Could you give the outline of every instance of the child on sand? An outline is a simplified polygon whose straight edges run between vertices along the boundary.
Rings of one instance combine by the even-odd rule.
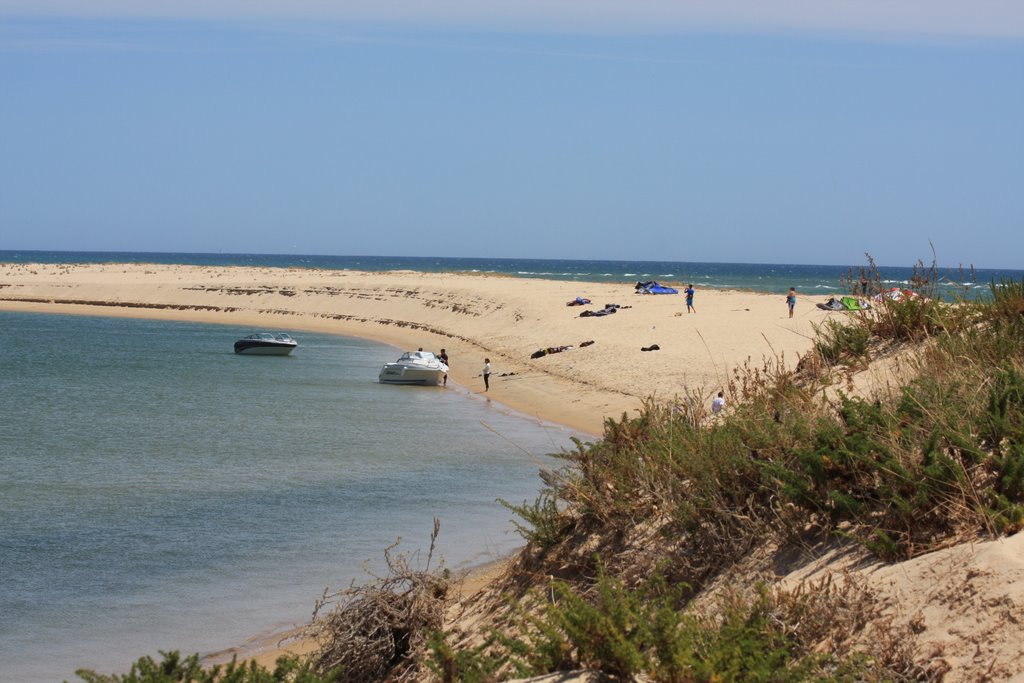
[[[789,318],[793,318],[795,305],[796,301],[796,295],[795,288],[791,287],[787,296],[786,301],[788,307],[789,313]]]
[[[489,390],[489,377],[491,373],[491,367],[489,358],[485,358],[485,360],[482,374],[485,386],[485,392]]]
[[[692,284],[688,284],[688,285],[685,291],[686,299],[687,313],[696,313],[695,309],[693,306],[694,289]]]

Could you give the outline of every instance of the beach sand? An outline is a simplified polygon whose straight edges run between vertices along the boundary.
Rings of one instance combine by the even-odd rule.
[[[784,296],[730,291],[697,291],[694,314],[687,314],[682,295],[637,295],[630,284],[587,283],[518,278],[481,274],[425,273],[405,271],[378,272],[140,264],[0,264],[0,310],[152,318],[228,324],[291,332],[301,339],[300,331],[325,332],[376,340],[402,349],[446,350],[451,360],[450,380],[474,392],[483,392],[483,359],[492,360],[491,388],[485,396],[531,416],[568,426],[584,436],[601,435],[605,418],[635,413],[645,398],[668,401],[697,392],[708,406],[713,395],[726,386],[732,369],[748,360],[759,366],[765,357],[779,357],[790,368],[811,348],[814,325],[835,314],[819,310],[807,296],[799,300],[794,318],[789,320]],[[613,316],[579,317],[584,310],[599,310],[608,303],[622,306]],[[542,348],[569,346],[565,351],[533,359],[530,355]],[[578,296],[590,299],[593,305],[570,307],[565,304]],[[641,351],[656,344],[659,350]]]

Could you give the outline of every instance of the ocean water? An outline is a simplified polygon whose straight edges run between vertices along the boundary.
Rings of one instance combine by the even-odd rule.
[[[73,681],[76,667],[123,673],[136,657],[176,648],[186,653],[214,651],[308,621],[315,600],[327,586],[338,588],[366,577],[362,566],[382,567],[382,550],[401,536],[401,549],[426,553],[435,515],[441,522],[438,552],[451,568],[489,561],[523,543],[496,499],[533,500],[539,488],[538,469],[556,462],[546,456],[569,444],[569,432],[505,410],[463,389],[384,386],[375,381],[380,365],[397,357],[396,349],[345,337],[294,332],[301,344],[291,357],[236,356],[232,341],[254,330],[187,323],[0,312],[0,581],[0,681]]]
[[[304,255],[105,252],[0,251],[0,263],[150,263],[222,266],[288,267],[376,271],[409,270],[420,272],[467,272],[494,273],[515,277],[632,284],[638,281],[661,280],[679,283],[693,283],[697,289],[737,289],[769,293],[784,293],[793,286],[803,295],[849,293],[851,278],[858,281],[864,265],[817,265],[593,260]],[[991,284],[1005,278],[1022,279],[1024,270],[962,269],[957,266],[937,268],[939,294],[946,298],[987,296]],[[908,287],[915,270],[909,266],[878,266],[879,287]]]

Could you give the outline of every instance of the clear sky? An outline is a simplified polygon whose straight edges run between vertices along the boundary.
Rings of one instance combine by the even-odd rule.
[[[941,266],[1024,268],[1024,2],[924,0],[778,0],[561,0],[348,2],[344,0],[0,0],[0,249],[84,250],[503,257],[861,264],[869,252],[879,264],[903,266],[935,255]]]

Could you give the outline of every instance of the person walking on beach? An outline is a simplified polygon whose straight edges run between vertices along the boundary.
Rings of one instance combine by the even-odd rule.
[[[489,390],[489,377],[491,373],[491,367],[489,358],[485,358],[485,362],[483,368],[483,378],[485,386],[485,392]]]
[[[791,287],[787,296],[786,301],[788,307],[789,313],[789,318],[793,318],[796,301],[796,295],[795,288]]]
[[[443,347],[440,351],[439,356],[440,360],[447,366],[450,365],[448,356],[445,349]],[[446,370],[443,379],[443,386],[447,385],[448,374]]]
[[[685,290],[687,313],[696,313],[694,306],[693,308],[693,303],[694,291],[692,283],[687,286]]]
[[[717,414],[721,412],[725,405],[724,392],[720,391],[717,396],[712,400],[711,410],[712,414]]]

